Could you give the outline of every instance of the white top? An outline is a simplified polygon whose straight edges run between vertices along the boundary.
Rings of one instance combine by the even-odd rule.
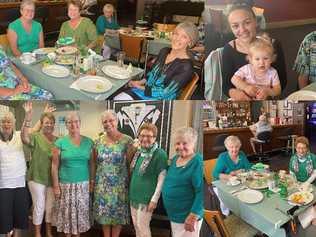
[[[269,68],[264,75],[260,77],[256,76],[252,66],[251,64],[247,64],[238,69],[238,71],[234,75],[239,77],[247,83],[252,85],[263,86],[272,86],[272,87],[280,83],[277,71],[272,67]]]
[[[26,165],[21,137],[19,131],[14,132],[14,133],[11,141],[3,142],[5,141],[0,140],[0,188],[12,188],[25,187]]]

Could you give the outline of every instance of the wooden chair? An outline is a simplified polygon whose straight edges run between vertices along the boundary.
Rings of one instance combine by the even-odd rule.
[[[183,89],[178,99],[181,100],[189,100],[197,87],[197,84],[199,80],[199,77],[197,73],[194,73],[191,80]]]
[[[245,222],[240,218],[234,215],[230,215],[224,219],[219,211],[216,211],[204,210],[204,218],[206,222],[209,226],[212,232],[218,237],[252,237],[259,233],[259,231],[251,226]]]
[[[212,174],[215,167],[215,165],[217,161],[217,159],[208,159],[210,160],[205,160],[204,163],[204,176],[206,181],[208,185],[211,185],[212,181]]]
[[[9,42],[7,36],[7,34],[1,34],[0,37],[0,44],[3,48],[6,52],[9,47],[10,47]]]
[[[121,50],[125,52],[127,61],[133,62],[137,64],[139,66],[140,63],[144,62],[144,60],[142,57],[143,49],[144,37],[130,36],[131,35],[121,34],[119,35],[120,41]]]
[[[154,23],[153,25],[156,30],[162,32],[173,32],[177,25],[175,24],[168,24],[158,23]]]

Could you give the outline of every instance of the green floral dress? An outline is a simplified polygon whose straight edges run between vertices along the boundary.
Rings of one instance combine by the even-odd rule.
[[[106,135],[102,134],[96,139],[95,144],[97,155],[96,165],[97,165],[95,190],[93,207],[94,217],[99,224],[106,225],[124,225],[129,223],[130,214],[129,216],[128,195],[128,175],[126,159],[126,153],[128,146],[133,141],[131,137],[124,135],[117,143],[113,144],[107,143]]]
[[[11,63],[9,58],[7,56],[2,47],[0,45],[0,87],[14,89],[20,82],[20,81],[11,67]],[[25,100],[34,99],[45,100],[49,100],[53,99],[53,95],[49,92],[45,90],[34,85],[30,84],[31,88],[31,91],[27,93],[22,93],[11,96],[4,96],[0,95],[1,100],[2,99],[15,100]]]

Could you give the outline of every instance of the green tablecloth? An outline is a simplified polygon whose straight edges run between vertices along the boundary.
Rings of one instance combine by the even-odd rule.
[[[147,46],[148,48],[148,54],[151,55],[158,55],[159,52],[162,48],[167,47],[171,47],[171,43],[170,40],[162,39],[158,39],[150,40],[146,39],[144,44],[143,47],[143,52],[146,53],[147,51]],[[121,49],[119,37],[118,35],[106,35],[105,38],[105,44],[110,47],[116,49]]]
[[[278,193],[271,195],[268,199],[265,195],[264,200],[259,203],[255,204],[248,204],[244,203],[238,199],[235,195],[229,194],[233,190],[237,190],[239,186],[231,187],[220,181],[214,181],[213,185],[217,187],[219,196],[223,202],[232,212],[257,229],[271,237],[286,237],[285,229],[281,227],[290,220],[290,217],[286,215],[275,209],[276,205],[285,212],[293,207],[285,200],[281,199]],[[301,212],[307,208],[306,206],[305,206],[296,211],[296,215]],[[314,189],[314,200],[315,202],[316,189]]]
[[[131,77],[125,80],[120,80],[110,77],[106,75],[102,72],[98,72],[98,75],[107,78],[112,84],[112,89],[104,93],[97,94],[81,91],[74,89],[70,88],[70,86],[74,81],[74,77],[71,75],[65,78],[58,78],[52,77],[47,75],[42,72],[42,67],[41,63],[33,65],[26,65],[22,63],[18,58],[12,58],[12,62],[19,68],[24,75],[28,78],[29,82],[49,91],[54,95],[56,100],[105,100],[120,88],[126,84],[129,80],[143,73],[143,69],[133,67],[133,71]],[[100,64],[104,65],[108,65],[115,64],[115,62],[109,60]]]

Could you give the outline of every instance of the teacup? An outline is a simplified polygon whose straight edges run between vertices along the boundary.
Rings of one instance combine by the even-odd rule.
[[[28,64],[32,63],[36,61],[35,56],[34,57],[33,53],[25,52],[27,53],[23,53],[20,57],[21,62],[24,64]]]

